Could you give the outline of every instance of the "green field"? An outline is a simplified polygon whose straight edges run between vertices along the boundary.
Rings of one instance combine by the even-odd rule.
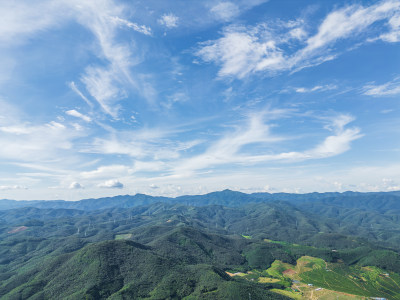
[[[294,299],[311,298],[318,296],[318,299],[366,299],[363,297],[380,297],[390,299],[400,299],[400,275],[392,272],[388,272],[376,267],[348,266],[342,263],[327,263],[323,259],[307,256],[303,256],[297,260],[296,265],[293,265],[276,260],[272,263],[271,267],[266,270],[252,270],[245,273],[236,273],[235,276],[239,276],[244,279],[261,283],[278,283],[288,287],[284,290],[280,289],[274,289],[274,292],[288,296]]]
[[[308,287],[308,284],[312,284],[312,289],[321,288],[329,290],[342,292],[354,295],[369,297],[381,297],[391,299],[400,299],[400,278],[399,274],[385,271],[376,267],[370,267],[350,266],[340,263],[326,263],[324,260],[307,256],[303,256],[297,260],[296,266],[292,265],[276,260],[266,272],[272,277],[280,279],[282,284],[285,279],[289,278],[300,281],[301,284]]]
[[[303,282],[314,284],[316,286],[357,295],[373,297],[382,297],[390,299],[400,299],[400,277],[398,274],[390,272],[388,278],[384,275],[386,272],[378,268],[372,267],[347,266],[343,264],[328,264],[329,271],[322,268],[315,268],[310,271],[302,273],[299,276]]]
[[[289,276],[285,276],[283,273],[288,270],[290,269],[294,269],[294,266],[291,265],[287,263],[284,263],[278,260],[277,260],[273,262],[270,268],[265,271],[272,277],[278,278],[279,279],[284,280]]]
[[[132,234],[118,234],[115,236],[115,240],[121,240],[130,239],[132,236]]]

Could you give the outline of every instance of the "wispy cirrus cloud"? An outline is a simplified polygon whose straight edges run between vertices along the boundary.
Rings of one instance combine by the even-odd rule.
[[[328,84],[330,85],[317,85],[313,87],[309,88],[304,87],[300,87],[294,88],[295,92],[300,93],[304,93],[319,92],[328,91],[337,89],[337,86],[332,84]]]
[[[400,94],[400,77],[396,77],[396,78],[389,82],[379,85],[369,84],[364,86],[363,90],[364,90],[363,94],[365,95],[377,97],[382,96],[392,96]]]
[[[21,183],[24,185],[31,180],[37,180],[43,178],[51,178],[51,180],[57,180],[71,173],[75,173],[71,169],[78,165],[84,166],[88,161],[82,158],[78,151],[80,146],[81,139],[88,136],[88,130],[82,126],[78,128],[74,126],[74,123],[69,123],[65,121],[35,122],[26,121],[26,116],[13,106],[6,103],[0,100],[0,142],[3,146],[0,150],[0,163],[3,165],[14,165],[17,169],[26,170],[13,175],[16,179],[20,177],[25,178]],[[40,170],[40,174],[36,172]]]
[[[345,127],[355,119],[349,115],[339,115],[328,119],[329,123],[325,128],[326,129],[333,133],[333,134],[327,137],[319,144],[311,149],[299,152],[295,151],[269,155],[249,156],[245,157],[246,161],[251,162],[274,161],[285,161],[289,162],[294,161],[300,161],[312,159],[318,159],[330,157],[338,155],[350,150],[350,143],[362,137],[360,129],[356,127],[348,128]]]
[[[224,136],[211,145],[204,153],[184,161],[176,168],[175,173],[190,172],[194,170],[202,169],[228,163],[236,163],[242,161],[238,156],[239,151],[246,145],[260,143],[271,143],[281,141],[282,137],[275,136],[271,133],[271,129],[269,125],[265,124],[263,120],[264,116],[264,113],[260,114],[255,114],[249,117],[247,124],[243,128],[239,128],[233,133],[229,133]]]
[[[117,102],[122,99],[127,97],[127,93],[123,87],[119,83],[119,72],[111,66],[110,68],[94,67],[88,67],[84,75],[82,75],[81,80],[85,85],[87,90],[93,98],[95,98],[98,103],[104,112],[108,114],[114,118],[117,118],[120,107]]]
[[[130,89],[140,94],[143,98],[148,98],[149,83],[144,81],[140,78],[132,75],[131,69],[141,61],[139,55],[134,54],[134,45],[131,40],[127,41],[119,39],[119,33],[123,27],[150,37],[152,33],[151,27],[133,22],[125,18],[127,7],[123,4],[108,0],[92,1],[63,0],[57,1],[38,0],[33,7],[29,1],[9,2],[0,4],[0,12],[2,21],[0,25],[0,39],[3,45],[11,46],[32,39],[39,33],[53,30],[69,22],[76,22],[91,32],[97,43],[93,53],[101,59],[103,63],[88,65],[79,78],[92,98],[97,101],[104,112],[114,118],[118,117],[119,109],[118,102],[126,97]],[[88,96],[77,88],[76,83],[71,83],[70,87],[87,103],[93,108]]]
[[[52,121],[48,123],[38,125],[34,125],[27,123],[16,123],[5,126],[0,126],[0,142],[3,146],[0,150],[0,157],[7,158],[18,161],[31,161],[50,160],[65,151],[67,151],[73,148],[73,141],[85,135],[85,131],[79,131],[74,128],[55,121]]]
[[[133,169],[127,166],[123,165],[109,165],[107,166],[102,166],[92,171],[81,172],[79,176],[84,179],[94,179],[114,177],[119,177],[126,176],[130,174],[132,174]]]
[[[132,159],[166,160],[175,159],[180,158],[180,153],[192,148],[201,143],[202,139],[196,138],[187,140],[183,139],[175,139],[179,134],[189,132],[190,128],[183,129],[182,128],[164,127],[143,128],[135,130],[121,130],[117,131],[111,129],[110,132],[101,137],[95,137],[91,143],[81,151],[85,153],[96,153],[108,155],[116,154],[117,155],[125,155]]]
[[[269,23],[261,23],[255,26],[228,26],[223,30],[221,38],[201,43],[195,54],[206,62],[212,62],[220,66],[218,77],[235,77],[241,79],[255,73],[264,72],[271,74],[284,71],[297,70],[322,63],[336,58],[338,52],[331,47],[338,41],[352,38],[366,31],[370,26],[379,21],[386,21],[391,27],[388,33],[392,35],[398,24],[397,14],[400,10],[400,0],[386,0],[370,6],[353,5],[335,10],[327,15],[318,28],[316,34],[309,36],[300,23],[291,28],[280,21],[273,26]],[[392,38],[385,40],[394,42],[398,40]]]
[[[178,166],[174,169],[174,174],[181,176],[187,176],[193,174],[194,171],[210,168],[220,165],[227,164],[233,164],[250,165],[256,163],[276,161],[288,162],[301,161],[312,159],[320,159],[338,155],[349,150],[351,142],[360,138],[363,136],[358,127],[347,128],[346,126],[355,119],[348,115],[340,115],[329,119],[329,123],[325,128],[334,134],[325,138],[321,143],[310,149],[300,152],[296,151],[273,154],[268,154],[246,153],[242,151],[245,146],[258,143],[264,145],[264,152],[273,152],[273,144],[284,140],[285,138],[281,136],[272,135],[270,126],[264,123],[262,114],[255,114],[249,118],[247,126],[234,132],[226,135],[211,145],[204,153],[180,162]]]
[[[152,31],[150,27],[143,25],[139,25],[136,23],[131,22],[127,20],[117,17],[111,17],[111,20],[117,24],[130,28],[140,33],[150,36],[152,35]]]
[[[286,63],[283,51],[279,48],[274,40],[264,40],[259,38],[259,34],[262,29],[261,27],[250,28],[233,26],[224,29],[223,37],[217,40],[202,43],[200,48],[195,54],[207,62],[213,62],[221,66],[218,75],[221,77],[230,76],[234,76],[241,79],[252,73],[259,71],[263,69],[276,70],[282,69]]]
[[[240,11],[238,6],[231,2],[227,1],[225,2],[220,2],[215,5],[211,7],[210,12],[218,19],[224,21],[229,21],[238,15],[239,15]]]
[[[35,7],[32,7],[30,1],[2,1],[0,4],[0,14],[2,22],[0,24],[0,39],[3,45],[13,45],[21,43],[32,37],[32,35],[38,32],[43,32],[47,30],[51,27],[56,27],[61,24],[67,19],[72,16],[67,11],[59,10],[61,2],[47,1],[38,1],[35,3]]]
[[[376,38],[369,39],[371,40],[369,41],[381,40],[392,43],[400,41],[400,14],[398,11],[395,15],[390,18],[388,24],[389,30]]]
[[[76,82],[70,82],[68,85],[77,95],[81,97],[88,106],[92,109],[94,108],[94,106],[92,102],[79,90],[75,83]]]
[[[79,118],[86,122],[90,122],[92,121],[91,117],[90,117],[79,112],[75,110],[70,110],[66,111],[66,114],[74,117]]]
[[[85,73],[81,76],[81,80],[85,85],[87,90],[90,94],[100,105],[103,110],[113,118],[117,118],[120,107],[117,102],[127,97],[127,90],[132,88],[139,92],[142,92],[140,80],[134,78],[131,73],[131,68],[140,61],[132,54],[132,49],[131,45],[117,40],[118,29],[122,25],[146,35],[151,35],[151,28],[131,22],[120,17],[124,14],[124,6],[113,3],[115,2],[103,0],[101,3],[93,2],[86,2],[74,6],[77,14],[77,21],[90,30],[96,38],[99,47],[98,52],[99,57],[107,61],[106,65],[87,66]]]
[[[317,34],[308,38],[306,47],[302,49],[298,56],[301,57],[306,56],[318,49],[324,48],[325,47],[340,39],[344,39],[356,34],[358,34],[365,30],[374,23],[381,20],[390,20],[394,13],[400,9],[400,2],[396,0],[390,0],[386,1],[381,1],[374,5],[365,7],[357,5],[348,6],[334,11],[327,15],[327,16],[319,27]]]
[[[270,0],[238,0],[240,1],[234,0],[230,1],[210,0],[205,2],[206,7],[208,7],[210,16],[217,21],[224,22],[229,22],[233,20],[248,10],[265,3]]]

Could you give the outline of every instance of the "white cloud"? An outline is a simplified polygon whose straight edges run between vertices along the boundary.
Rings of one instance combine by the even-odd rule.
[[[195,54],[207,62],[215,62],[221,65],[218,75],[222,77],[227,76],[236,76],[241,79],[252,73],[265,69],[273,70],[282,68],[282,65],[286,64],[282,50],[278,48],[275,41],[271,40],[264,40],[259,37],[259,29],[252,30],[242,27],[230,27],[224,30],[224,36],[217,40],[203,43],[201,48]]]
[[[372,84],[364,86],[364,95],[375,96],[375,97],[382,96],[391,96],[400,94],[400,77],[398,77],[393,80],[384,84],[380,85],[372,85]]]
[[[83,189],[83,187],[80,183],[76,182],[72,182],[69,187],[69,189]]]
[[[44,31],[51,27],[55,27],[70,17],[69,11],[59,10],[60,2],[57,3],[53,1],[36,1],[33,7],[31,1],[21,1],[0,1],[0,39],[2,46],[9,45],[22,42],[26,39],[32,36],[33,33]]]
[[[87,146],[87,148],[83,152],[88,153],[113,154],[126,155],[141,161],[142,165],[147,161],[146,166],[150,166],[153,163],[158,166],[162,165],[162,161],[174,160],[180,157],[181,153],[201,143],[201,140],[196,139],[187,141],[174,141],[174,137],[182,130],[163,128],[145,128],[138,130],[112,132],[109,136],[95,138],[92,144]]]
[[[339,40],[354,37],[366,31],[370,26],[378,21],[387,20],[392,28],[390,32],[393,34],[393,28],[398,28],[398,19],[392,15],[400,11],[400,1],[388,0],[366,7],[354,5],[335,10],[326,16],[319,27],[316,34],[307,38],[307,34],[302,27],[301,22],[291,22],[298,27],[293,28],[278,20],[274,26],[268,23],[262,23],[253,27],[233,26],[225,27],[222,38],[201,43],[195,54],[206,62],[212,62],[220,66],[219,77],[236,77],[240,79],[257,72],[266,72],[272,75],[279,71],[292,70],[296,71],[334,59],[338,55],[331,47]]]
[[[222,164],[230,163],[245,162],[238,156],[238,152],[246,145],[260,143],[273,143],[282,140],[282,137],[278,137],[271,134],[270,130],[270,126],[264,123],[264,119],[268,112],[263,112],[259,114],[255,114],[250,116],[245,127],[243,128],[238,128],[234,133],[230,133],[224,136],[219,140],[212,144],[204,153],[185,160],[180,163],[175,170],[175,174],[183,174],[190,173],[195,170],[207,168]],[[285,113],[283,110],[281,114]]]
[[[133,75],[131,68],[141,62],[141,56],[137,52],[134,44],[131,40],[126,42],[118,38],[119,30],[122,26],[130,28],[146,35],[151,35],[151,28],[144,25],[140,25],[122,18],[127,7],[108,0],[100,1],[76,1],[71,3],[71,7],[75,14],[76,20],[83,26],[90,30],[97,40],[97,47],[95,54],[100,58],[106,62],[101,65],[91,65],[86,68],[80,79],[85,85],[86,89],[90,94],[99,104],[105,113],[116,119],[118,118],[120,107],[117,103],[128,96],[128,91],[134,89],[147,100],[153,100],[152,95],[147,95],[151,85],[138,74]]]
[[[67,113],[65,114],[79,118],[87,122],[91,122],[93,120],[90,117],[83,114],[75,110],[69,110],[65,112]]]
[[[97,100],[104,112],[115,118],[117,118],[120,106],[116,105],[116,101],[126,97],[126,93],[123,88],[119,87],[119,72],[111,68],[93,67],[88,67],[85,74],[82,76],[81,80],[86,86],[86,88],[91,95],[93,97]]]
[[[392,43],[400,41],[400,13],[398,13],[392,17],[389,21],[390,31],[379,36],[378,39],[380,39],[387,42],[392,42]]]
[[[231,2],[220,2],[211,8],[210,11],[217,19],[224,21],[229,21],[238,15],[239,15],[240,11],[238,6]]]
[[[161,16],[161,17],[158,21],[160,24],[168,28],[168,29],[175,28],[179,25],[178,24],[179,18],[173,14],[171,13],[167,14],[165,14]]]
[[[139,25],[136,23],[131,22],[124,19],[122,19],[118,17],[111,17],[111,20],[117,24],[125,26],[143,34],[151,36],[152,35],[152,31],[151,28],[144,25]]]
[[[301,41],[305,38],[307,37],[307,32],[303,29],[304,28],[298,27],[291,30],[290,30],[288,34],[290,38]]]
[[[53,121],[46,124],[36,125],[25,123],[17,123],[7,126],[0,127],[0,143],[4,146],[0,148],[0,157],[20,161],[29,161],[52,160],[58,154],[62,156],[61,152],[67,151],[73,148],[73,141],[78,138],[85,135],[85,131],[78,131],[74,129]]]
[[[79,153],[80,144],[75,143],[83,137],[87,136],[88,132],[83,128],[79,130],[75,129],[73,125],[69,125],[59,122],[36,123],[25,122],[21,120],[21,114],[17,111],[15,107],[2,103],[0,110],[0,143],[3,145],[0,149],[0,163],[14,166],[12,169],[15,173],[9,175],[16,179],[22,180],[22,185],[34,185],[36,187],[46,180],[57,186],[56,180],[61,180],[74,173],[73,169],[77,167],[81,167],[88,161],[83,159]],[[7,112],[3,113],[3,108],[7,108]],[[40,174],[31,170],[40,170]]]
[[[300,56],[305,55],[318,49],[326,46],[339,39],[347,38],[352,35],[357,34],[361,32],[377,21],[389,18],[394,14],[392,13],[400,8],[400,1],[390,1],[383,1],[371,6],[366,7],[355,5],[349,6],[332,12],[326,17],[318,29],[318,33],[307,40],[307,45],[301,52]]]
[[[134,166],[134,171],[137,172],[156,172],[164,170],[167,168],[166,163],[162,162],[164,161],[156,160],[158,161],[135,161]]]
[[[90,95],[97,101],[105,112],[114,118],[118,117],[119,107],[116,103],[127,96],[124,86],[125,81],[131,83],[133,87],[137,87],[130,74],[130,67],[134,64],[135,60],[132,56],[130,46],[116,41],[117,28],[121,25],[114,20],[123,20],[115,17],[123,14],[123,6],[119,6],[109,1],[101,1],[101,3],[93,2],[83,2],[74,6],[77,16],[77,20],[91,31],[97,40],[99,48],[97,54],[102,58],[108,61],[107,66],[91,66],[87,67],[81,79]]]
[[[121,26],[129,28],[146,35],[151,35],[151,28],[129,21],[124,18],[127,8],[123,4],[108,0],[91,1],[65,0],[52,1],[46,0],[37,0],[33,6],[31,1],[17,1],[0,2],[0,39],[2,46],[6,46],[32,39],[39,33],[48,30],[52,30],[72,20],[87,28],[97,40],[97,46],[94,51],[97,56],[105,62],[101,65],[91,65],[86,68],[85,73],[81,75],[81,79],[90,95],[97,101],[105,112],[114,118],[118,117],[119,109],[116,103],[127,96],[127,87],[134,89],[146,99],[148,100],[149,83],[145,82],[133,76],[130,69],[140,61],[140,54],[133,55],[134,44],[132,41],[124,42],[117,38],[118,32]],[[92,109],[91,102],[77,88],[74,82],[69,85]]]
[[[246,128],[239,130],[232,134],[228,134],[210,146],[204,153],[181,162],[174,170],[175,174],[179,176],[185,176],[193,174],[193,171],[212,167],[223,164],[233,163],[246,165],[263,162],[276,161],[289,161],[287,162],[326,158],[338,155],[349,150],[351,142],[362,137],[362,135],[357,127],[349,128],[344,128],[354,119],[349,115],[340,115],[330,120],[329,125],[324,127],[334,134],[327,137],[324,141],[313,148],[300,152],[295,151],[275,154],[261,154],[263,155],[241,153],[241,149],[247,145],[256,143],[263,144],[265,149],[269,149],[268,145],[275,142],[282,141],[284,137],[275,136],[270,133],[270,126],[264,124],[262,115],[254,115],[250,117],[249,122]]]
[[[159,189],[159,186],[158,186],[154,184],[151,184],[148,186],[152,189]]]
[[[1,185],[0,188],[0,190],[4,191],[9,190],[22,190],[20,189],[26,190],[27,188],[23,186],[17,185]]]
[[[112,177],[116,177],[125,176],[131,174],[133,170],[129,167],[124,165],[111,165],[107,166],[102,166],[97,168],[96,170],[83,172],[80,173],[80,177],[84,179],[91,179],[106,178],[112,176]]]
[[[145,146],[145,142],[141,142],[140,140],[135,143],[135,139],[125,140],[116,136],[111,136],[107,138],[96,138],[90,147],[84,151],[89,153],[112,154],[119,154],[128,155],[137,158],[139,158],[147,155],[147,151]]]
[[[69,85],[70,88],[86,102],[91,109],[93,109],[93,107],[94,107],[92,102],[84,95],[83,94],[78,88],[74,82],[70,82]]]
[[[31,131],[30,127],[27,127],[23,125],[15,125],[11,126],[1,126],[0,129],[1,132],[13,134],[20,135],[25,134],[29,134]]]
[[[167,97],[167,101],[161,103],[161,105],[168,109],[171,109],[174,104],[178,103],[182,103],[187,101],[188,100],[188,96],[183,92],[177,92]]]
[[[332,84],[328,85],[318,85],[311,88],[299,87],[294,90],[298,93],[302,93],[319,92],[331,90],[337,89],[337,86],[335,85],[331,85]]]
[[[98,187],[105,188],[112,188],[121,189],[125,186],[122,183],[117,180],[108,180],[103,183],[99,184]]]
[[[382,184],[383,190],[388,191],[400,191],[400,184],[396,183],[396,181],[391,178],[383,178],[382,180]]]
[[[348,115],[339,115],[336,117],[331,119],[329,124],[325,128],[334,133],[330,136],[329,136],[321,143],[315,147],[301,152],[286,152],[278,154],[266,155],[247,157],[248,161],[256,162],[280,160],[293,161],[299,161],[311,159],[318,159],[330,157],[338,155],[350,150],[350,143],[355,140],[359,139],[363,136],[360,132],[360,129],[356,127],[350,128],[344,128],[355,119]]]

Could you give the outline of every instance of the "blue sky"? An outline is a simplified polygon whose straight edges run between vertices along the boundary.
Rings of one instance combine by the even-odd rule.
[[[382,191],[400,190],[400,0],[374,1],[252,0],[221,1],[213,0],[79,1],[75,0],[0,1],[0,198],[21,199],[75,199],[137,193],[173,196],[184,194],[200,194],[228,188],[245,192]]]

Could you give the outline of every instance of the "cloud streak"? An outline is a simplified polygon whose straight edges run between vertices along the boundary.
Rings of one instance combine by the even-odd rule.
[[[294,88],[294,90],[298,93],[305,93],[320,92],[332,90],[338,89],[336,85],[317,85],[311,88],[307,88],[303,87]]]
[[[65,112],[67,113],[66,114],[74,117],[79,118],[86,122],[90,122],[93,120],[88,116],[83,114],[75,110],[69,110]]]
[[[354,119],[350,116],[346,115],[340,115],[330,120],[329,125],[325,128],[333,133],[322,142],[313,148],[300,152],[285,152],[277,154],[261,154],[263,155],[251,154],[251,155],[241,152],[241,149],[250,144],[260,143],[264,145],[264,151],[269,153],[272,149],[271,144],[282,141],[283,137],[273,136],[270,131],[270,126],[264,123],[261,114],[251,116],[245,129],[238,130],[234,133],[226,135],[208,148],[205,153],[199,155],[182,162],[174,171],[175,175],[183,176],[192,175],[194,171],[208,168],[223,164],[237,164],[250,165],[256,163],[276,161],[290,162],[307,160],[312,159],[320,159],[338,155],[343,153],[349,150],[351,142],[360,138],[363,136],[358,127],[345,128]]]
[[[371,84],[364,86],[363,90],[364,90],[363,94],[366,95],[375,97],[384,96],[390,96],[399,95],[400,93],[400,77],[398,77],[393,80],[384,84],[380,85],[375,85]]]

